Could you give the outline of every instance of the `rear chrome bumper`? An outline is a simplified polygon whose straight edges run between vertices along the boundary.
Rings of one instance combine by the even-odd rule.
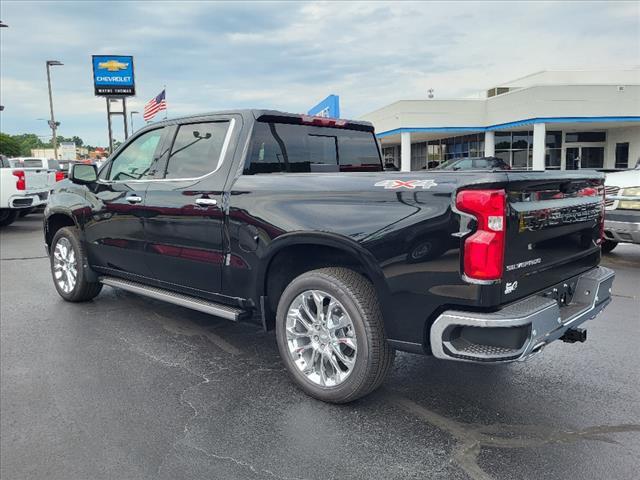
[[[436,358],[481,363],[492,363],[522,361],[537,353],[548,344],[562,337],[566,331],[594,318],[611,302],[611,289],[615,274],[613,270],[603,267],[597,267],[581,275],[578,279],[572,299],[567,305],[560,307],[556,300],[542,295],[534,295],[509,305],[499,311],[490,313],[480,313],[451,310],[443,312],[433,323],[430,334],[430,342],[432,353]]]

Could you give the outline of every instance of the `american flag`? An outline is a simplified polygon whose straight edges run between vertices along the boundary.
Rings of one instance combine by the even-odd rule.
[[[165,89],[159,94],[153,98],[145,105],[143,114],[143,118],[145,121],[149,121],[160,111],[167,109],[165,95]]]

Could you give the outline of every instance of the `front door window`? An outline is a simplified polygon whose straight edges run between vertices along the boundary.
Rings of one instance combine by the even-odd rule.
[[[109,173],[108,179],[114,181],[123,181],[138,180],[152,175],[151,167],[156,157],[155,153],[158,148],[162,134],[163,129],[158,129],[146,133],[138,137],[123,150],[112,162]]]

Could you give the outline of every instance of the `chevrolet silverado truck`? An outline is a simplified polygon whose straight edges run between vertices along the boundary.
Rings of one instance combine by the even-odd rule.
[[[29,166],[29,164],[20,163],[20,167],[12,168],[11,162],[24,160],[22,159],[11,159],[1,158],[0,163],[0,228],[10,225],[20,216],[21,212],[27,212],[31,209],[45,205],[48,199],[49,192],[57,178],[54,171],[42,166]]]
[[[376,389],[383,382],[398,349],[458,362],[503,363],[527,359],[555,340],[584,341],[587,333],[577,327],[596,316],[610,301],[614,271],[599,266],[604,215],[603,175],[597,172],[461,171],[384,172],[379,148],[370,123],[247,109],[164,121],[145,127],[114,152],[99,172],[93,165],[74,164],[67,180],[57,183],[45,212],[44,233],[55,288],[65,301],[90,301],[107,285],[229,319],[256,322],[274,332],[283,363],[297,385],[313,397],[336,404],[352,401]]]
[[[606,213],[605,218],[604,239],[602,245],[602,251],[606,253],[610,252],[621,242],[640,244],[640,159],[635,169],[606,174],[605,185],[605,203]]]

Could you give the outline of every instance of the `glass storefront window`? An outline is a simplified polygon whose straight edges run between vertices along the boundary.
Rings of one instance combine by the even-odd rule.
[[[528,160],[529,156],[527,150],[513,150],[512,155],[513,153],[512,168],[519,169],[524,169],[528,168]]]
[[[495,150],[505,150],[511,148],[511,132],[495,132]]]
[[[545,142],[547,148],[562,148],[562,132],[558,131],[547,131],[546,136]]]
[[[511,164],[510,155],[510,151],[508,150],[505,150],[501,151],[496,151],[495,154],[496,157],[502,160],[510,165]]]
[[[568,143],[572,143],[605,142],[606,140],[606,136],[605,132],[572,132],[570,133],[566,133],[565,141]]]
[[[513,132],[513,138],[512,149],[527,149],[531,142],[531,132]]]
[[[623,143],[616,143],[615,156],[615,168],[624,169],[628,168],[629,146],[629,142]]]
[[[581,147],[581,168],[586,169],[598,169],[603,168],[604,158],[604,147]]]
[[[546,168],[551,169],[561,169],[561,149],[547,148],[545,158],[545,164]]]

